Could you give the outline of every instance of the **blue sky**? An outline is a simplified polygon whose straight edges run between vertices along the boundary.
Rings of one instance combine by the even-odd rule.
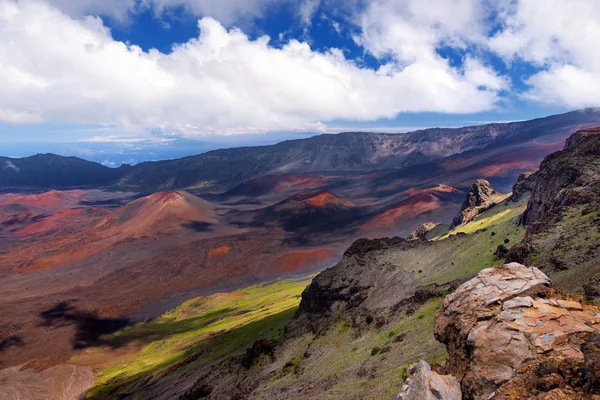
[[[301,0],[84,0],[0,0],[0,88],[0,155],[19,157],[41,152],[74,155],[111,165],[179,157],[222,147],[271,144],[286,139],[351,130],[402,132],[431,126],[462,126],[492,122],[528,119],[600,104],[600,2],[592,0],[547,0],[542,7],[537,0],[478,1],[474,0],[388,0],[368,1]]]

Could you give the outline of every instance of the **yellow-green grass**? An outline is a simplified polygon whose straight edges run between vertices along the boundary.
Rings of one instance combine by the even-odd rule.
[[[428,245],[396,250],[391,249],[386,252],[385,259],[380,260],[401,267],[421,280],[421,285],[435,284],[443,284],[456,280],[470,278],[482,269],[503,263],[504,260],[498,260],[494,254],[499,244],[508,247],[521,242],[525,234],[526,228],[518,224],[518,216],[526,209],[527,199],[523,198],[518,202],[503,202],[486,211],[467,224],[451,231],[447,235],[430,241]]]
[[[178,307],[151,321],[139,323],[102,338],[103,342],[114,348],[129,346],[133,352],[126,357],[118,357],[114,363],[99,371],[95,387],[88,393],[87,398],[105,398],[108,394],[112,397],[133,393],[149,377],[156,376],[178,364],[180,373],[191,370],[224,357],[240,354],[258,337],[275,337],[281,335],[282,329],[293,316],[300,301],[300,295],[313,277],[307,277],[298,280],[286,279],[267,284],[255,285],[233,293],[218,294],[189,300]],[[106,348],[97,350],[105,352],[110,356],[110,349]]]
[[[228,357],[241,354],[259,337],[278,337],[297,309],[301,293],[310,281],[310,277],[300,280],[284,280],[239,290],[245,294],[220,294],[191,300],[155,320],[135,325],[103,338],[104,342],[116,347],[134,344],[128,357],[120,357],[100,371],[95,388],[88,393],[88,398],[98,399],[123,395],[135,395],[145,384],[159,380],[161,387],[169,384],[183,374]],[[298,380],[338,382],[319,398],[327,399],[364,398],[394,398],[401,385],[408,365],[423,358],[431,362],[442,362],[446,356],[444,346],[434,340],[432,333],[434,314],[442,299],[436,298],[419,307],[413,315],[387,314],[388,323],[381,329],[371,328],[358,334],[343,315],[326,334],[321,336],[306,335],[288,340],[273,367],[281,372],[257,389],[257,395],[266,398]],[[525,209],[527,198],[517,202],[503,202],[479,215],[472,221],[431,242],[429,246],[395,252],[390,249],[388,261],[420,276],[423,284],[448,282],[471,277],[481,269],[501,263],[492,253],[500,243],[509,246],[522,240],[526,229],[517,224],[517,218]],[[400,343],[393,340],[400,334],[406,334],[406,339]]]
[[[435,312],[441,304],[442,298],[435,298],[422,305],[412,315],[398,314],[387,315],[388,323],[379,329],[372,326],[358,334],[347,319],[351,315],[345,315],[337,319],[335,325],[325,333],[316,337],[295,339],[286,345],[284,352],[274,363],[272,369],[283,372],[258,388],[255,394],[257,398],[273,398],[284,389],[298,384],[302,386],[332,386],[325,392],[319,392],[318,397],[310,396],[305,398],[317,398],[325,400],[360,399],[395,399],[404,379],[403,369],[420,359],[425,359],[430,362],[444,363],[446,356],[445,346],[435,341],[432,333]],[[404,335],[404,340],[397,340],[398,335]],[[295,365],[293,369],[285,367],[290,364]],[[293,371],[300,369],[299,374]]]
[[[514,219],[522,214],[526,207],[529,196],[525,196],[517,202],[508,202],[505,200],[499,203],[495,206],[485,211],[478,215],[471,221],[466,224],[456,227],[444,235],[435,238],[432,240],[440,240],[446,238],[450,235],[460,233],[464,233],[471,234],[483,229],[490,228],[494,226],[504,224]]]

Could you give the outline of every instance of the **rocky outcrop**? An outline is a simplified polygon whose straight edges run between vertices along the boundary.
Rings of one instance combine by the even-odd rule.
[[[422,224],[410,234],[409,239],[410,240],[424,240],[428,237],[427,236],[428,233],[439,225],[439,223],[427,222],[426,222]]]
[[[519,175],[515,183],[512,188],[512,194],[508,201],[517,201],[521,199],[526,193],[531,193],[535,186],[535,172],[527,172]]]
[[[457,379],[450,375],[440,375],[433,371],[428,363],[423,360],[411,366],[408,371],[408,377],[404,386],[398,395],[398,400],[460,400],[462,397],[459,383]]]
[[[598,239],[600,231],[600,127],[576,132],[567,141],[565,148],[546,157],[541,164],[539,171],[527,178],[528,185],[534,185],[526,209],[519,222],[528,226],[524,240],[511,247],[506,256],[506,262],[514,261],[534,265],[552,277],[556,287],[569,292],[584,287],[589,299],[596,297],[596,292],[600,293],[597,277],[600,272],[600,264],[596,261],[600,256],[600,247]],[[568,275],[562,272],[569,269]]]
[[[374,308],[390,306],[413,295],[417,285],[414,275],[409,273],[402,268],[381,261],[379,256],[388,250],[399,251],[415,249],[421,246],[428,246],[428,242],[410,241],[399,237],[368,240],[360,239],[354,242],[346,251],[343,258],[339,263],[317,275],[302,294],[302,300],[299,307],[298,316],[305,315],[312,315],[322,318],[329,316],[343,310],[363,306],[367,308]]]
[[[459,287],[455,292],[445,298],[443,305],[436,315],[434,330],[435,337],[447,346],[448,356],[445,371],[460,381],[463,399],[585,399],[598,392],[600,373],[600,347],[598,337],[600,326],[600,310],[595,306],[568,299],[551,287],[548,277],[536,268],[511,263],[481,271],[477,276]],[[401,393],[402,399],[431,398],[431,381],[451,384],[453,378],[435,375],[423,365],[411,367],[411,378]]]
[[[470,221],[481,212],[493,206],[502,197],[501,193],[496,192],[492,186],[487,180],[479,179],[474,182],[470,187],[465,200],[462,205],[459,214],[454,219],[451,226],[458,226],[469,222]]]
[[[576,132],[567,140],[564,150],[556,152],[548,156],[542,161],[539,171],[535,173],[528,185],[533,185],[532,194],[526,210],[522,216],[521,222],[526,225],[538,223],[542,226],[559,218],[565,207],[581,204],[592,204],[597,208],[600,198],[600,127]]]

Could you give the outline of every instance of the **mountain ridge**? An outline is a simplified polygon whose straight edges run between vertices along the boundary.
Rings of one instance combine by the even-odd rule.
[[[495,123],[457,128],[430,128],[401,134],[361,132],[348,132],[337,134],[324,134],[309,138],[284,141],[273,145],[214,150],[202,154],[175,159],[140,163],[134,166],[125,165],[115,169],[74,157],[65,157],[47,154],[15,159],[0,156],[0,185],[5,187],[58,188],[89,186],[102,186],[116,188],[131,188],[150,191],[191,188],[212,188],[217,191],[222,191],[246,180],[269,174],[343,172],[361,172],[391,169],[401,169],[492,146],[501,146],[532,140],[556,132],[568,133],[578,128],[600,123],[600,109],[585,109],[531,120],[506,123]],[[41,156],[46,159],[41,167],[34,164]],[[44,179],[36,178],[43,170],[45,174]],[[77,173],[72,173],[72,164],[77,166]]]

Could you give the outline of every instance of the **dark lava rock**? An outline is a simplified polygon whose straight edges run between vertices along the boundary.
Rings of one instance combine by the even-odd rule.
[[[542,162],[539,171],[534,174],[535,182],[531,197],[526,210],[522,216],[520,222],[526,225],[539,224],[541,230],[544,225],[551,223],[561,216],[564,207],[582,204],[598,203],[600,199],[600,127],[577,132],[568,139],[564,150],[556,152],[546,157]]]
[[[527,193],[531,193],[535,186],[535,173],[531,172],[519,174],[517,181],[512,188],[512,194],[509,201],[516,201],[520,199]]]
[[[426,222],[422,224],[410,234],[409,239],[410,240],[425,240],[427,239],[427,235],[428,233],[439,225],[439,223],[427,222]]]
[[[494,253],[494,254],[498,260],[502,259],[506,257],[509,251],[503,244],[499,245]]]
[[[279,343],[277,340],[271,339],[259,339],[253,343],[252,347],[247,349],[245,355],[242,359],[241,364],[247,369],[251,367],[257,359],[264,355],[268,356],[273,359],[275,350]]]

